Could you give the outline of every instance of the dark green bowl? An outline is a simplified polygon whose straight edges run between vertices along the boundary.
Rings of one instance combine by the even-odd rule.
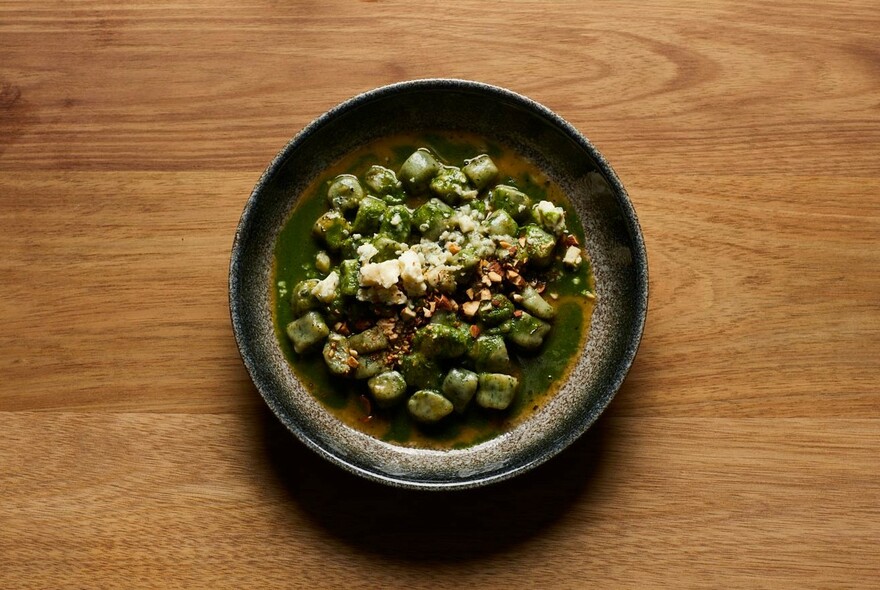
[[[361,94],[328,111],[301,131],[270,163],[247,202],[237,230],[231,256],[229,284],[232,323],[241,356],[258,390],[274,413],[304,444],[337,465],[370,479],[402,487],[433,489],[468,488],[502,480],[535,467],[561,451],[586,431],[607,406],[622,383],[635,357],[646,318],[648,289],[646,252],[635,212],[623,186],[605,159],[583,135],[546,107],[508,90],[476,82],[432,78],[395,84]],[[270,297],[274,247],[278,233],[306,187],[331,164],[367,142],[391,134],[419,131],[470,131],[512,147],[531,159],[567,192],[583,223],[596,279],[598,299],[587,343],[565,385],[544,407],[508,433],[468,449],[444,451],[412,449],[389,444],[352,429],[331,415],[303,388],[285,358],[274,332]]]

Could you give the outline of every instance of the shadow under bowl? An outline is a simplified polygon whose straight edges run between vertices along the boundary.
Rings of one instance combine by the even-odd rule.
[[[535,467],[561,451],[584,433],[605,409],[621,385],[635,357],[646,319],[648,291],[647,256],[634,209],[619,179],[595,147],[571,125],[544,106],[511,91],[481,83],[445,78],[398,83],[361,94],[335,107],[307,126],[276,156],[258,182],[245,207],[235,237],[230,263],[229,292],[233,329],[244,364],[271,410],[304,444],[332,462],[356,474],[391,485],[424,489],[457,489],[474,487],[506,479]],[[471,132],[508,146],[532,161],[565,191],[584,226],[598,295],[587,342],[564,385],[541,409],[507,433],[470,448],[444,451],[408,448],[386,443],[346,426],[323,407],[296,377],[283,353],[273,325],[272,288],[274,249],[278,234],[307,187],[332,164],[364,144],[388,135],[417,132]]]

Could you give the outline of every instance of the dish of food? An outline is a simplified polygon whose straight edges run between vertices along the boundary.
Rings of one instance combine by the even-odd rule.
[[[349,472],[386,484],[419,489],[458,489],[491,484],[530,470],[564,450],[595,422],[619,389],[635,357],[647,316],[647,257],[635,212],[622,184],[598,150],[568,122],[540,104],[508,90],[476,82],[440,79],[403,82],[363,93],[331,109],[299,132],[268,165],[245,205],[231,251],[229,297],[232,330],[249,377],[273,414],[307,447]],[[498,169],[482,184],[479,167]],[[518,333],[524,318],[532,327]]]
[[[346,156],[313,184],[280,233],[275,253],[274,289],[276,329],[287,358],[313,395],[347,425],[391,443],[426,448],[462,448],[502,434],[539,409],[563,379],[587,335],[595,296],[582,225],[562,190],[534,165],[511,149],[472,134],[428,134],[384,137]]]

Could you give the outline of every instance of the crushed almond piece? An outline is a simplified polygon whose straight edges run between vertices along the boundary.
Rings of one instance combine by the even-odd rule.
[[[480,304],[478,301],[470,301],[465,303],[461,307],[462,311],[466,316],[470,317],[474,316],[477,312]]]
[[[518,303],[523,301],[523,299],[524,299],[522,295],[518,293],[514,293],[512,296],[513,301]]]
[[[508,242],[504,240],[499,240],[498,245],[501,247],[506,249],[511,247],[513,245]]]
[[[466,291],[466,293],[469,299],[473,300],[474,296],[474,291],[472,288],[468,288]]]
[[[477,338],[478,337],[480,333],[480,328],[476,325],[471,325],[470,329],[470,333],[473,338]]]
[[[408,319],[413,319],[416,317],[416,313],[411,309],[407,308],[404,308],[401,312],[401,316]]]
[[[521,247],[525,247],[526,242],[525,237],[520,237],[518,240],[518,242]]]
[[[480,300],[485,301],[490,300],[492,295],[489,289],[482,289],[480,293]]]
[[[494,271],[490,271],[486,276],[490,281],[494,283],[498,283],[502,281],[502,277],[501,275]]]
[[[487,286],[491,286],[492,282],[488,275],[483,275],[481,279],[482,283]]]
[[[517,318],[521,317],[523,313],[522,310],[515,310],[513,313],[514,317],[518,317]]]
[[[360,365],[359,364],[358,360],[352,356],[349,356],[346,362],[350,368],[356,368]]]

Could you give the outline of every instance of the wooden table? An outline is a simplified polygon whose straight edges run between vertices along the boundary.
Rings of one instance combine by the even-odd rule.
[[[390,2],[292,1],[127,3],[0,1],[0,588],[212,587],[391,587],[876,588],[880,574],[880,10],[873,0],[837,2]],[[280,427],[249,382],[233,341],[227,307],[228,258],[234,230],[248,193],[273,154],[313,117],[358,92],[399,80],[433,76],[463,77],[503,85],[545,103],[586,133],[609,158],[629,190],[643,226],[650,259],[651,303],[644,339],[631,375],[605,415],[583,439],[550,463],[516,480],[470,493],[426,494],[400,491],[361,481],[320,460]]]

